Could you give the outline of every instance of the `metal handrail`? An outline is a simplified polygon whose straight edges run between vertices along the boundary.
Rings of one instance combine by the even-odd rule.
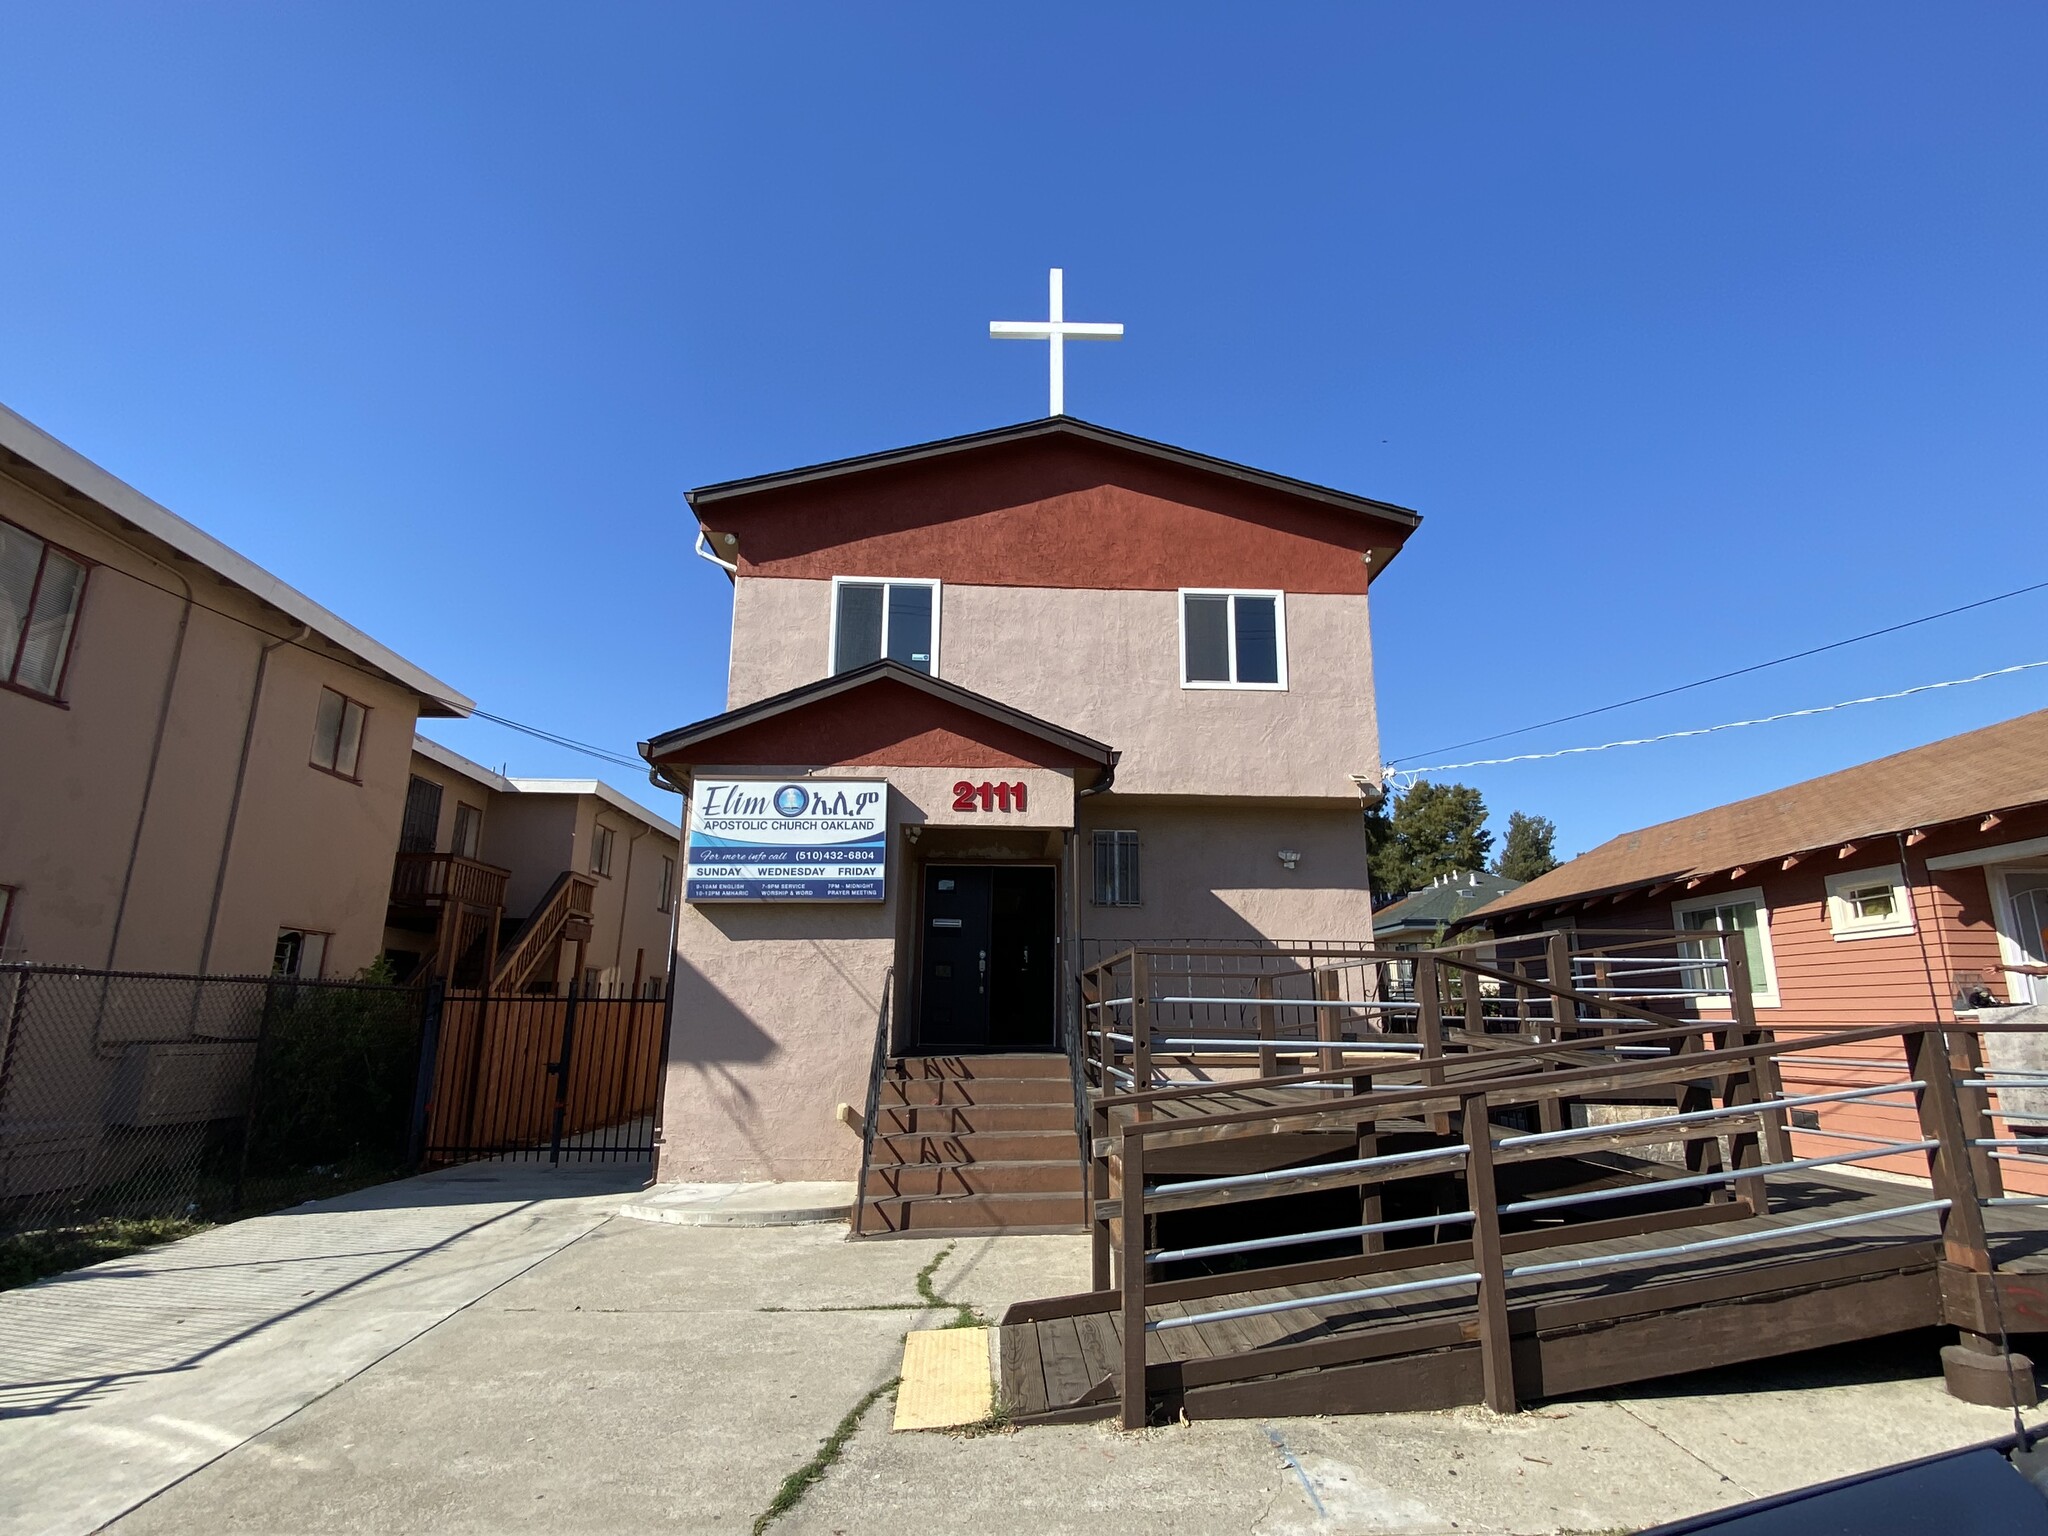
[[[893,965],[885,970],[871,1058],[869,1080],[862,1129],[862,1150],[854,1201],[852,1231],[855,1236],[864,1235],[864,1218],[867,1202],[867,1186],[878,1119],[881,1083],[887,1056],[894,969]]]

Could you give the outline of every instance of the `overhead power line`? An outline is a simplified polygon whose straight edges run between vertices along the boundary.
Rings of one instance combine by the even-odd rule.
[[[516,721],[478,708],[471,711],[473,717],[543,740],[559,747],[619,766],[645,771],[648,765],[643,758],[625,756],[605,749]]]
[[[1572,713],[1539,723],[1421,751],[1393,760],[1397,764],[1419,756],[1462,750],[1629,707],[1839,649],[2048,588],[2048,580],[1815,647],[1614,703]]]
[[[1902,690],[1709,726],[1558,750],[1389,771],[1389,776],[1410,782],[1424,775],[1458,770],[1561,758],[1712,734],[1738,728],[1824,714],[1861,705],[1895,700],[1926,692],[1957,687],[2048,666],[2048,659],[2004,667],[1963,678],[1912,686]]]

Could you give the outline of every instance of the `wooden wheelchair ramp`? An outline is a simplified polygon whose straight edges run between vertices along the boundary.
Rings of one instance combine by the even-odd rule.
[[[1570,1242],[1535,1232],[1502,1238],[1513,1286],[1506,1317],[1516,1394],[1528,1400],[1574,1393],[1918,1328],[1940,1321],[1938,1221],[1913,1189],[1838,1178],[1814,1178],[1776,1190],[1783,1203],[1764,1216],[1725,1203],[1673,1211],[1649,1231],[1644,1221],[1583,1224]],[[1146,1395],[1152,1416],[1221,1417],[1428,1410],[1484,1401],[1485,1378],[1468,1245],[1440,1245],[1451,1252],[1432,1263],[1433,1248],[1148,1288]],[[1124,1396],[1122,1295],[1109,1291],[1020,1304],[1003,1319],[998,1342],[1002,1393],[1019,1423],[1113,1416]],[[1817,1232],[1787,1230],[1845,1217],[1856,1224]],[[1521,1278],[1515,1269],[1573,1265]],[[1639,1228],[1603,1238],[1602,1226]]]
[[[1413,953],[1137,948],[1104,959],[1082,976],[1082,1062],[1089,1120],[1090,1292],[1017,1304],[1003,1318],[995,1348],[1005,1409],[1020,1423],[1115,1415],[1126,1428],[1169,1417],[1418,1410],[1482,1401],[1493,1409],[1948,1323],[1961,1335],[1942,1360],[1950,1391],[1978,1402],[2024,1397],[2006,1335],[2048,1329],[2048,1159],[2000,1111],[2048,1085],[2048,1074],[1988,1064],[1986,1039],[2015,1025],[1964,1020],[1773,1031],[1757,1023],[1742,945],[1722,934],[1542,935],[1528,956],[1484,948]]]

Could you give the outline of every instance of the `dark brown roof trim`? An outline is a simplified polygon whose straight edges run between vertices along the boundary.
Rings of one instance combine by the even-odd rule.
[[[639,743],[639,753],[653,765],[670,753],[880,681],[895,681],[989,719],[1023,731],[1102,768],[1104,782],[1112,775],[1120,754],[1107,745],[947,681],[929,676],[886,658],[856,669],[806,684]]]
[[[692,509],[765,491],[1001,444],[1054,435],[1069,435],[1312,500],[1411,530],[1421,523],[1421,515],[1411,509],[1285,476],[1097,425],[1071,416],[1058,416],[780,472],[710,484],[686,493]]]

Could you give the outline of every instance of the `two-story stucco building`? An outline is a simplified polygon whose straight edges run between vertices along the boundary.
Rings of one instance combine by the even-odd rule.
[[[384,957],[401,981],[437,976],[458,987],[560,995],[575,981],[584,997],[661,997],[666,983],[673,911],[680,892],[680,828],[598,780],[507,777],[421,735],[415,739],[384,939]]]
[[[1061,1050],[1082,957],[1117,942],[1371,937],[1372,918],[1360,800],[1379,780],[1368,588],[1420,521],[1413,512],[1058,416],[1008,428],[696,490],[690,497],[707,548],[732,570],[734,609],[727,712],[643,744],[657,777],[692,799],[687,899],[680,914],[663,1178],[846,1179],[855,1173],[860,1145],[832,1119],[835,1104],[863,1102],[879,1021],[892,1056],[984,1053],[1014,1060]],[[853,782],[886,786],[856,880],[762,880],[744,841],[802,821],[805,786]],[[1038,1135],[1064,1128],[1064,1158],[1074,1160],[1071,1095]],[[758,814],[707,825],[706,805]]]
[[[474,706],[460,693],[14,413],[0,406],[0,959],[133,971],[348,977],[378,958],[416,720],[466,716]]]

